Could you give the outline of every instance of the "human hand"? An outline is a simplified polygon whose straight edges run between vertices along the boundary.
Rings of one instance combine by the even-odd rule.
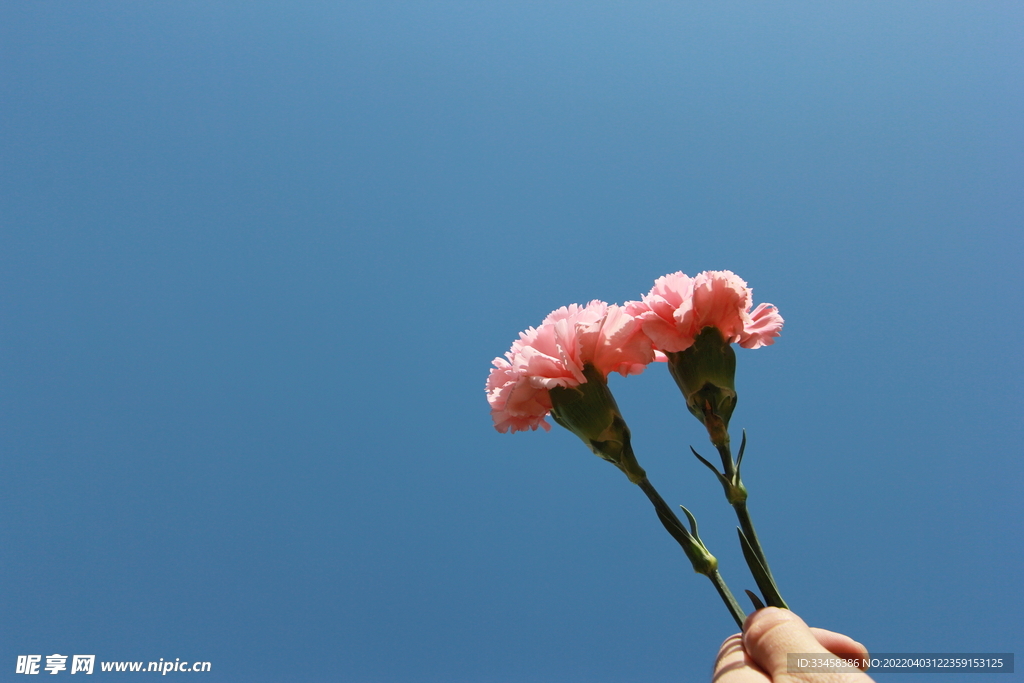
[[[870,683],[873,679],[863,672],[851,673],[826,672],[818,673],[787,673],[787,654],[794,653],[838,654],[866,658],[869,653],[863,645],[844,635],[817,628],[809,628],[801,618],[788,610],[768,607],[751,614],[745,622],[743,634],[733,635],[723,643],[715,663],[713,683],[841,683]]]

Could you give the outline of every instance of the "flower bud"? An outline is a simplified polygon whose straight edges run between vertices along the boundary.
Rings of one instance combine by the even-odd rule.
[[[574,433],[597,455],[615,465],[626,474],[634,484],[646,477],[646,473],[636,460],[631,447],[629,430],[622,416],[602,374],[588,363],[584,368],[583,373],[587,381],[574,387],[554,387],[550,391],[552,417],[558,424]]]

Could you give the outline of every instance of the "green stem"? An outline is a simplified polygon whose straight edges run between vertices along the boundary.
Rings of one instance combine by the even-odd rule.
[[[708,575],[708,576],[732,615],[738,627],[742,630],[746,616],[742,609],[729,589],[717,569]]]
[[[671,508],[663,499],[646,477],[639,481],[638,485],[650,500],[667,531],[687,550],[689,534]]]
[[[661,522],[670,535],[678,542],[698,573],[703,573],[710,579],[737,624],[741,629],[746,616],[717,569],[717,562],[703,546],[683,525],[673,510],[663,499],[645,476],[637,484],[650,500],[656,511]]]
[[[749,541],[758,559],[764,567],[769,577],[774,581],[774,577],[771,572],[762,547],[759,540],[750,517],[746,502],[744,501],[732,505],[735,511],[742,530]]]
[[[724,474],[729,481],[733,481],[737,478],[737,468],[731,452],[731,445],[726,432],[725,443],[714,443],[718,451],[723,464]]]
[[[771,600],[768,595],[764,598],[771,603],[782,603],[770,605],[788,609],[788,605],[778,592],[777,585],[750,516],[746,502],[747,492],[741,481],[739,469],[732,456],[730,444],[727,440],[724,444],[716,446],[722,459],[726,478],[731,484],[727,493],[727,498],[734,509],[741,528],[748,541],[757,559],[775,588],[777,600]],[[752,573],[756,573],[755,569],[751,566]]]

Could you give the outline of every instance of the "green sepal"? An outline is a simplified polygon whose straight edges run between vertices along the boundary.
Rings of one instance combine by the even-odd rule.
[[[634,484],[638,482],[647,475],[636,459],[631,446],[630,431],[621,414],[603,376],[590,364],[584,366],[584,375],[587,381],[575,387],[568,388],[556,387],[549,391],[552,404],[551,414],[556,423],[574,433],[598,456],[612,463],[625,473]]]
[[[735,388],[735,371],[736,363],[735,352],[717,327],[709,326],[701,330],[690,347],[680,352],[667,352],[669,370],[685,398],[688,410],[704,424],[713,443],[717,445],[728,443],[728,425],[737,402],[737,394]]]

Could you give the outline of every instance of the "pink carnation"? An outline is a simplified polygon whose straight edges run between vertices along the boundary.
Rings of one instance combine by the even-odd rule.
[[[583,371],[585,365],[590,364],[605,377],[612,372],[618,372],[624,376],[641,373],[654,358],[650,340],[643,334],[639,322],[623,308],[595,300],[585,306],[573,305],[557,309],[546,317],[539,328],[523,331],[503,358],[495,358],[486,386],[487,395],[496,429],[501,432],[535,430],[539,427],[549,430],[550,426],[544,418],[552,410],[549,390],[555,387],[574,387],[586,381]]]
[[[709,326],[717,327],[727,341],[739,343],[742,347],[751,349],[773,344],[784,323],[776,307],[770,304],[761,304],[751,313],[752,291],[743,280],[730,271],[705,271],[691,279],[680,271],[657,279],[653,288],[641,301],[628,302],[625,309],[640,320],[644,332],[652,341],[657,350],[667,352],[680,352],[691,346],[702,329]]]

